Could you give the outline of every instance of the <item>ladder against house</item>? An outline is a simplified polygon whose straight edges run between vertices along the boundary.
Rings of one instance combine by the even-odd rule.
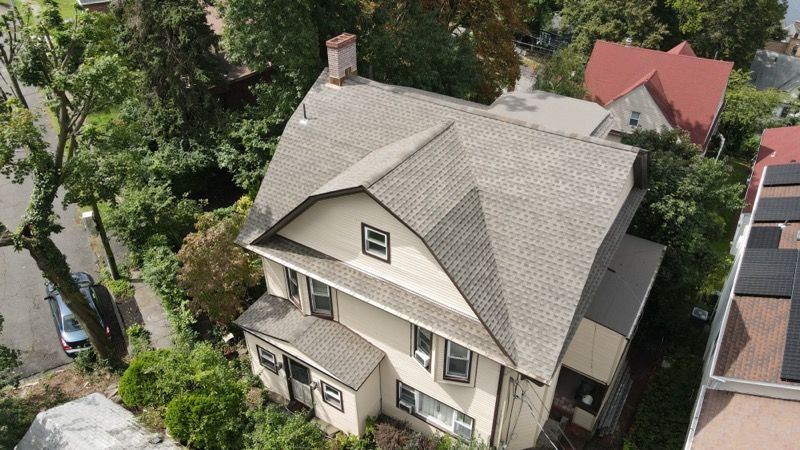
[[[633,380],[626,360],[625,365],[622,369],[622,373],[619,380],[614,389],[607,408],[606,407],[598,421],[597,433],[601,436],[605,436],[614,433],[618,426],[618,422],[632,386]]]

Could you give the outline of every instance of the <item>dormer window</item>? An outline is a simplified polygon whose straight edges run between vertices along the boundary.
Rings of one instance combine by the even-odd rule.
[[[638,127],[640,122],[640,112],[634,111],[632,111],[629,120],[629,125],[632,127]]]
[[[362,223],[362,249],[363,253],[389,263],[390,259],[390,248],[389,250],[390,240],[389,233],[380,230]]]
[[[321,282],[311,278],[308,278],[309,282],[309,291],[311,303],[311,313],[314,315],[326,318],[333,318],[333,305],[331,291],[329,286]]]

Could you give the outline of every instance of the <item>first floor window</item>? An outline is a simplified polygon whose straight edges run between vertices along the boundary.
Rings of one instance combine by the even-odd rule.
[[[466,439],[470,439],[472,435],[474,424],[474,420],[470,417],[431,397],[399,381],[398,382],[398,400],[397,402],[399,407],[439,428]]]
[[[343,411],[343,403],[341,391],[322,381],[321,383],[323,400],[327,403],[341,411]]]
[[[299,279],[298,273],[294,270],[287,267],[285,269],[286,279],[287,277],[288,293],[289,299],[298,306],[300,302]]]
[[[259,346],[257,347],[258,358],[261,365],[266,368],[275,373],[279,372],[278,371],[276,358],[274,354]]]
[[[430,371],[430,366],[432,351],[432,332],[423,328],[415,326],[414,329],[414,358],[424,367]]]
[[[636,127],[639,125],[640,119],[640,112],[634,111],[632,111],[629,120],[629,125],[632,127]]]
[[[312,314],[333,318],[333,313],[331,291],[329,286],[319,281],[309,278],[309,288],[311,303],[311,310]]]
[[[448,340],[445,345],[445,361],[444,378],[450,380],[469,382],[471,361],[471,351],[465,347]]]

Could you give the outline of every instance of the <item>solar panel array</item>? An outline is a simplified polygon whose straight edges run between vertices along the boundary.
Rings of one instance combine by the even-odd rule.
[[[790,307],[790,311],[784,348],[784,352],[781,373],[781,377],[783,380],[796,382],[800,381],[800,285],[795,290]]]
[[[772,165],[767,167],[763,182],[763,186],[800,185],[800,164],[785,164],[783,165]]]
[[[760,198],[753,216],[756,222],[773,222],[796,221],[800,221],[800,197],[777,197],[773,198]]]
[[[798,250],[792,249],[780,249],[748,248],[744,255],[739,271],[735,292],[738,295],[788,298],[792,296],[798,256]]]
[[[768,227],[753,227],[751,228],[747,244],[747,248],[778,248],[779,246],[782,232],[782,228],[775,226]]]

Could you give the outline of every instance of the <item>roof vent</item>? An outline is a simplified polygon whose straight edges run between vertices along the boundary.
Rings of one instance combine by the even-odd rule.
[[[343,33],[326,41],[328,64],[329,82],[334,85],[341,86],[347,77],[357,75],[356,35],[348,33]]]
[[[624,42],[626,47],[631,47],[633,43],[632,36],[631,38],[630,36],[626,38]]]

